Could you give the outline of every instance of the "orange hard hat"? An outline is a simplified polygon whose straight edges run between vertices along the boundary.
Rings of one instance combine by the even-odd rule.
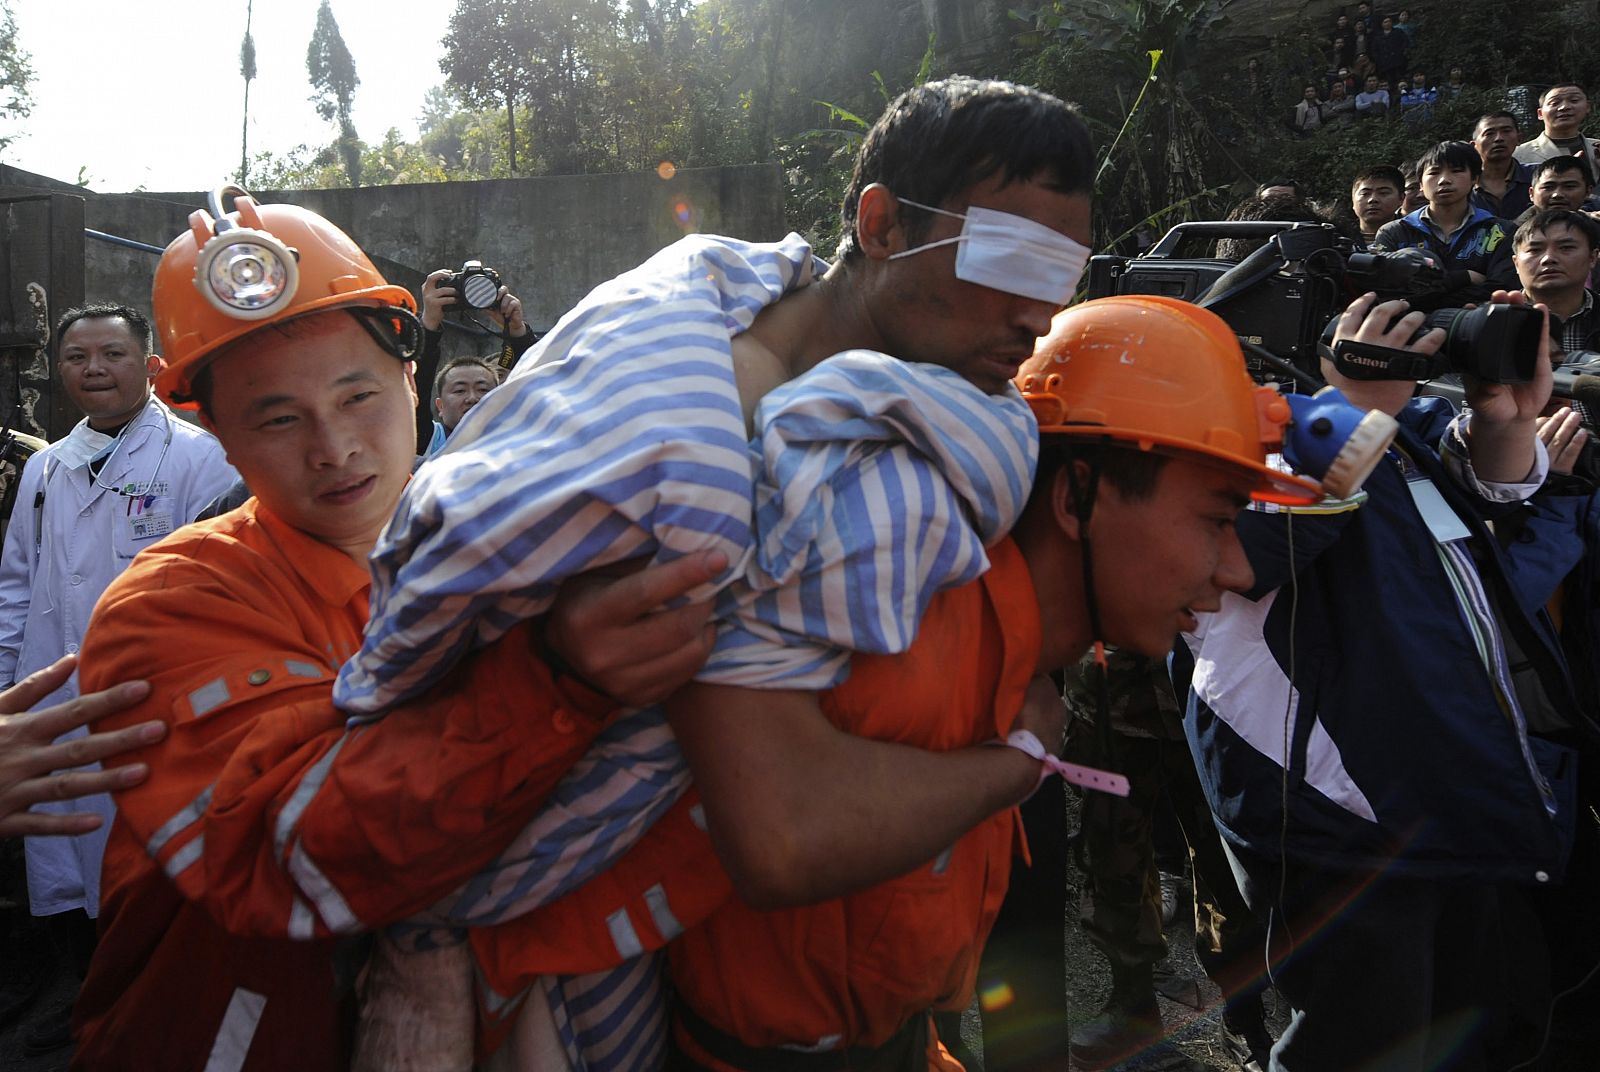
[[[156,270],[151,301],[166,367],[156,378],[155,389],[163,400],[177,405],[191,401],[192,378],[225,347],[259,328],[324,310],[347,307],[394,308],[414,317],[417,306],[408,289],[388,284],[359,247],[345,234],[318,214],[293,205],[259,205],[241,187],[225,186],[211,196],[211,213],[200,209],[189,216],[189,229],[169,243]],[[222,197],[233,195],[234,212],[222,215]]]
[[[1236,335],[1218,315],[1189,303],[1160,296],[1130,295],[1091,300],[1060,312],[1016,377],[1017,385],[1032,408],[1042,434],[1108,441],[1137,449],[1189,453],[1246,470],[1259,479],[1254,498],[1297,505],[1321,500],[1320,484],[1269,467],[1266,454],[1279,448],[1292,413],[1287,400],[1274,389],[1252,382]]]

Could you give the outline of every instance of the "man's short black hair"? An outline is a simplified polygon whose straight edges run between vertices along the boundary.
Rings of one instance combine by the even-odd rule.
[[[1485,113],[1479,117],[1474,126],[1473,131],[1474,138],[1481,131],[1485,123],[1501,119],[1510,120],[1515,128],[1520,128],[1517,118],[1512,112],[1502,110]]]
[[[125,305],[102,302],[95,302],[71,308],[61,315],[54,328],[54,351],[59,357],[61,343],[67,330],[78,321],[87,319],[118,318],[123,320],[141,347],[141,356],[152,354],[153,333],[149,319],[140,311]]]
[[[997,173],[1004,182],[1038,180],[1059,193],[1092,193],[1095,163],[1087,125],[1074,107],[1041,90],[1008,82],[956,76],[912,88],[893,100],[865,137],[856,159],[853,174],[841,207],[842,233],[837,255],[848,262],[861,256],[854,230],[861,192],[872,183],[883,183],[897,196],[937,207]],[[902,221],[912,242],[931,224],[931,215],[902,205]]]
[[[1263,196],[1267,190],[1277,187],[1289,187],[1293,192],[1295,196],[1303,196],[1304,191],[1301,185],[1295,178],[1274,178],[1258,184],[1254,192],[1254,197],[1259,198]]]
[[[1161,471],[1170,459],[1170,455],[1156,451],[1142,450],[1128,444],[1104,443],[1045,432],[1040,437],[1040,451],[1032,495],[1037,496],[1048,494],[1057,472],[1072,463],[1082,461],[1099,470],[1099,480],[1116,489],[1123,498],[1133,502],[1146,501],[1154,494]]]
[[[1323,218],[1309,201],[1301,196],[1280,194],[1268,197],[1252,196],[1236,204],[1225,217],[1229,221],[1261,221],[1324,222]],[[1221,258],[1239,262],[1269,241],[1268,237],[1253,238],[1224,238],[1217,241],[1216,255]]]
[[[499,379],[496,369],[485,359],[473,356],[465,356],[452,359],[441,367],[435,377],[432,390],[432,401],[436,402],[441,398],[446,379],[449,373],[459,368],[475,366],[482,369],[498,385]]]
[[[1541,109],[1549,97],[1557,91],[1569,88],[1574,88],[1587,95],[1585,88],[1576,82],[1568,81],[1561,81],[1550,86],[1540,94],[1538,102]]]
[[[1535,234],[1546,234],[1551,227],[1565,225],[1583,236],[1591,251],[1600,250],[1600,224],[1584,212],[1558,208],[1540,211],[1519,226],[1513,236],[1512,249],[1519,249]]]
[[[1458,141],[1445,141],[1435,145],[1422,154],[1417,163],[1417,172],[1419,176],[1432,166],[1447,168],[1467,168],[1475,179],[1482,174],[1482,160],[1475,147],[1468,142]]]
[[[1364,168],[1355,175],[1351,184],[1352,194],[1362,183],[1385,181],[1392,184],[1397,194],[1403,194],[1405,185],[1405,177],[1401,170],[1393,165],[1382,164]]]
[[[1577,156],[1558,155],[1544,160],[1535,166],[1532,181],[1535,186],[1545,175],[1557,175],[1569,172],[1575,172],[1583,178],[1586,184],[1592,187],[1594,183],[1593,177],[1585,160]]]

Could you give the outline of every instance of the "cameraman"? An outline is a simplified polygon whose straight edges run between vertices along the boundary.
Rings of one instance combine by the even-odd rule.
[[[1273,980],[1294,1008],[1291,1022],[1272,1052],[1272,1067],[1283,1072],[1344,1072],[1357,1067],[1478,1069],[1509,1067],[1539,1048],[1539,1035],[1512,1037],[1506,995],[1513,992],[1542,1019],[1545,976],[1508,983],[1512,955],[1539,957],[1538,943],[1501,943],[1503,928],[1536,925],[1511,888],[1560,882],[1576,813],[1569,737],[1595,731],[1578,707],[1556,646],[1483,520],[1530,496],[1543,481],[1548,462],[1534,425],[1552,389],[1547,336],[1542,332],[1533,382],[1514,385],[1467,382],[1468,411],[1451,421],[1448,402],[1418,397],[1410,380],[1353,380],[1324,360],[1324,376],[1357,406],[1392,413],[1402,424],[1393,448],[1354,499],[1306,508],[1247,510],[1237,524],[1257,582],[1245,595],[1229,594],[1185,641],[1195,665],[1185,727],[1245,899],[1268,928]],[[1444,341],[1439,329],[1411,342],[1425,317],[1368,294],[1342,314],[1335,338],[1412,354],[1433,354]]]
[[[472,309],[461,301],[456,289],[445,284],[457,274],[447,267],[429,273],[421,289],[423,339],[415,373],[418,383],[432,383],[438,371],[445,311],[458,308],[469,315]],[[487,362],[498,367],[500,380],[516,361],[540,337],[525,324],[521,301],[502,284],[494,304],[481,310],[497,328],[502,340],[499,352]],[[419,453],[432,453],[436,436],[432,413],[425,407],[419,407],[417,418]]]

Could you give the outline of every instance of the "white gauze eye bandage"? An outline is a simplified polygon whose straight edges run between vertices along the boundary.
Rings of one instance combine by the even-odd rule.
[[[959,244],[955,272],[958,279],[1036,300],[1064,306],[1073,296],[1090,255],[1089,248],[1037,221],[1002,211],[969,205],[964,215],[900,197],[905,204],[964,221],[961,234],[892,254],[889,259],[901,258],[941,246]]]

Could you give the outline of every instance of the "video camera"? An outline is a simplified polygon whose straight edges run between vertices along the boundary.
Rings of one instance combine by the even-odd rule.
[[[1220,315],[1241,338],[1252,376],[1259,382],[1294,382],[1311,389],[1322,382],[1319,360],[1334,319],[1358,296],[1372,290],[1381,300],[1404,299],[1415,309],[1431,313],[1423,330],[1444,327],[1447,341],[1434,356],[1341,341],[1334,358],[1342,373],[1361,379],[1431,379],[1447,373],[1463,373],[1494,382],[1525,382],[1532,377],[1542,316],[1534,310],[1513,306],[1485,306],[1475,310],[1443,307],[1445,272],[1430,253],[1416,249],[1387,253],[1362,253],[1331,224],[1276,221],[1187,222],[1171,229],[1147,254],[1134,258],[1100,254],[1089,261],[1088,299],[1118,294],[1157,294],[1189,301]],[[1180,258],[1175,255],[1185,238],[1265,238],[1266,242],[1240,262],[1219,258]]]
[[[462,269],[443,279],[438,286],[454,288],[459,301],[472,308],[482,310],[494,307],[498,303],[501,279],[496,271],[483,265],[481,261],[466,260]]]

